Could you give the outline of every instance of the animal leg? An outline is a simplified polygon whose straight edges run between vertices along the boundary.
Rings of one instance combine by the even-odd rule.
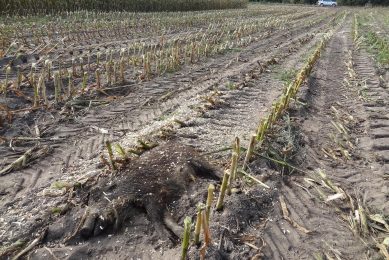
[[[146,205],[146,208],[147,214],[154,227],[156,231],[159,235],[161,240],[165,241],[169,241],[169,239],[172,243],[175,239],[170,232],[169,232],[164,224],[165,214],[165,208],[156,201],[150,199]]]
[[[184,229],[176,223],[176,222],[171,216],[169,212],[165,211],[164,220],[164,222],[167,228],[173,232],[177,237],[181,237],[183,233]]]

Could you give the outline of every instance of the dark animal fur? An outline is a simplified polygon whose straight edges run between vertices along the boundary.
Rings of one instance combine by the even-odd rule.
[[[105,185],[104,189],[98,189],[91,193],[90,200],[90,204],[95,205],[92,209],[81,230],[81,235],[88,237],[92,235],[96,235],[100,233],[110,226],[117,228],[124,219],[133,206],[141,207],[145,209],[149,218],[154,225],[158,233],[165,238],[170,236],[170,232],[166,232],[166,227],[176,235],[181,236],[182,228],[177,225],[166,211],[168,205],[179,198],[194,179],[195,175],[208,178],[220,179],[220,174],[191,147],[171,141],[163,145],[155,148],[147,152],[138,159],[131,162],[127,169],[121,172],[109,186]],[[108,194],[105,199],[102,194]]]

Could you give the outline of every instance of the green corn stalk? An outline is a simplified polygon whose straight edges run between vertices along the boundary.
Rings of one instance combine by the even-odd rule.
[[[6,75],[5,82],[3,88],[4,98],[8,97],[7,96],[8,80],[9,75],[11,72],[11,67],[9,66],[7,66],[6,71]]]
[[[223,207],[224,199],[228,184],[229,175],[230,175],[227,170],[226,172],[225,170],[222,182],[221,188],[218,199],[216,207],[216,210],[220,211],[221,209],[222,211]]]
[[[184,220],[184,231],[182,245],[182,249],[181,260],[186,260],[187,256],[188,249],[189,245],[191,229],[191,219],[190,217],[186,217]]]
[[[117,169],[114,159],[113,153],[112,146],[110,142],[111,141],[107,141],[105,142],[109,157],[112,169],[115,170]]]
[[[79,58],[80,66],[81,75],[84,75],[84,66],[83,65],[84,61],[83,57],[81,57]]]
[[[84,71],[83,76],[82,87],[81,92],[83,95],[85,91],[87,86],[88,74],[89,73],[85,72]]]
[[[190,55],[190,61],[193,65],[195,58],[195,46],[194,42],[192,42],[190,48],[191,48],[190,52],[191,50]]]
[[[127,56],[130,57],[131,45],[130,44],[128,45],[126,51],[127,49]]]
[[[120,59],[124,57],[126,49],[127,48],[121,48],[120,53]]]
[[[8,65],[6,69],[6,74],[5,85],[7,88],[9,81],[8,83],[9,79],[9,75],[11,74],[11,67],[9,66]]]
[[[54,80],[55,96],[55,101],[57,104],[60,100],[61,84],[61,80],[59,74],[59,72],[57,71],[55,72],[54,73]]]
[[[161,74],[161,64],[160,59],[161,58],[157,57],[156,64],[156,72],[159,77]]]
[[[235,141],[234,150],[237,155],[238,155],[238,159],[240,155],[240,141],[239,137],[235,137]]]
[[[106,50],[105,55],[105,62],[107,63],[109,60],[109,56],[110,50]]]
[[[35,71],[36,67],[36,63],[32,63],[30,73],[28,75],[29,81],[31,88],[33,85],[33,81],[32,76]]]
[[[185,64],[189,63],[187,61],[187,54],[188,50],[187,49],[187,45],[185,45],[184,48],[184,64]]]
[[[233,152],[232,156],[232,160],[231,165],[230,172],[232,180],[232,181],[236,179],[236,174],[238,163],[238,153],[234,152]]]
[[[106,64],[106,76],[108,85],[111,85],[112,79],[111,68],[111,64],[112,63],[108,62]]]
[[[149,53],[145,53],[147,54],[142,56],[143,62],[144,74],[147,79],[150,79],[151,74],[151,70],[150,67],[151,67],[150,62],[150,53],[148,52]]]
[[[209,226],[209,224],[206,218],[206,214],[203,210],[202,213],[202,224],[204,237],[204,241],[205,247],[209,246],[211,243],[211,236]]]
[[[95,73],[96,77],[96,84],[98,89],[102,88],[101,87],[101,78],[100,69],[96,69]]]
[[[197,206],[197,215],[195,227],[195,237],[194,241],[195,245],[199,245],[200,243],[200,236],[202,220],[202,212],[204,209],[204,205],[203,203],[199,203]]]
[[[35,72],[32,76],[32,78],[35,80],[31,80],[35,83],[33,85],[34,94],[33,103],[33,107],[37,107],[39,102],[39,82],[36,82],[35,78],[36,78]]]
[[[113,80],[114,82],[112,83],[116,84],[117,82],[117,62],[115,61],[114,60],[112,64],[113,66]]]
[[[96,56],[96,61],[97,59],[96,63],[96,66],[99,67],[101,56],[101,52],[98,52]]]
[[[87,56],[87,61],[88,71],[91,71],[91,67],[90,58],[91,58],[89,53]]]
[[[109,53],[109,60],[111,64],[113,61],[113,52],[110,48]]]
[[[52,64],[50,60],[45,60],[45,66],[47,73],[47,79],[48,81],[51,80],[51,68]]]
[[[236,177],[237,163],[238,157],[236,152],[233,152],[232,155],[231,164],[230,169],[228,182],[227,193],[229,195],[231,194],[231,190],[233,182],[234,181]]]
[[[124,77],[125,65],[125,61],[124,57],[121,57],[120,62],[120,77],[121,83],[124,83],[125,81]]]
[[[246,156],[244,160],[243,166],[243,170],[245,170],[247,168],[247,164],[248,164],[252,156],[254,149],[254,147],[256,143],[256,135],[253,135],[250,140],[250,141],[247,151]]]
[[[39,79],[38,85],[39,83],[39,89],[41,90],[43,99],[44,101],[44,103],[47,107],[48,105],[48,100],[46,92],[46,90],[45,77],[43,73],[42,73]]]
[[[119,144],[115,144],[115,149],[117,153],[121,155],[123,159],[127,159],[128,157],[128,156],[123,147]]]
[[[262,119],[259,127],[258,128],[257,135],[257,139],[259,142],[263,141],[266,133],[268,129],[268,125],[269,119],[268,119],[269,117],[265,119]]]
[[[200,59],[200,46],[197,46],[197,61],[201,60]]]
[[[206,214],[207,222],[209,223],[210,214],[211,210],[212,203],[214,195],[215,186],[213,184],[209,184],[208,189],[208,193],[206,205]]]
[[[72,58],[72,71],[73,77],[77,77],[77,72],[75,60],[76,59]]]
[[[68,98],[71,98],[73,95],[74,84],[73,81],[73,76],[71,72],[69,70],[68,77]]]
[[[15,85],[16,89],[20,89],[20,88],[22,81],[22,76],[20,66],[17,66],[17,74],[16,87]]]
[[[368,235],[369,231],[368,226],[367,216],[365,210],[361,205],[362,204],[358,203],[358,209],[360,217],[360,224],[359,229],[360,227],[361,232],[364,237]]]

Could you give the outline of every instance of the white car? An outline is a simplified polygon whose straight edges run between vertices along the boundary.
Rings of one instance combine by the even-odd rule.
[[[337,4],[336,0],[319,0],[317,4],[320,6],[329,6],[336,7],[337,5]]]

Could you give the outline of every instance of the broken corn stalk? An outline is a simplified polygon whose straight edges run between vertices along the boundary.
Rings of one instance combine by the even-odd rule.
[[[112,150],[112,146],[110,142],[108,141],[105,142],[106,145],[109,157],[111,166],[113,170],[116,170],[116,166],[114,160],[113,152]]]
[[[128,158],[127,154],[124,149],[120,144],[115,144],[115,148],[117,153],[121,155],[123,158],[123,159],[127,159]]]

